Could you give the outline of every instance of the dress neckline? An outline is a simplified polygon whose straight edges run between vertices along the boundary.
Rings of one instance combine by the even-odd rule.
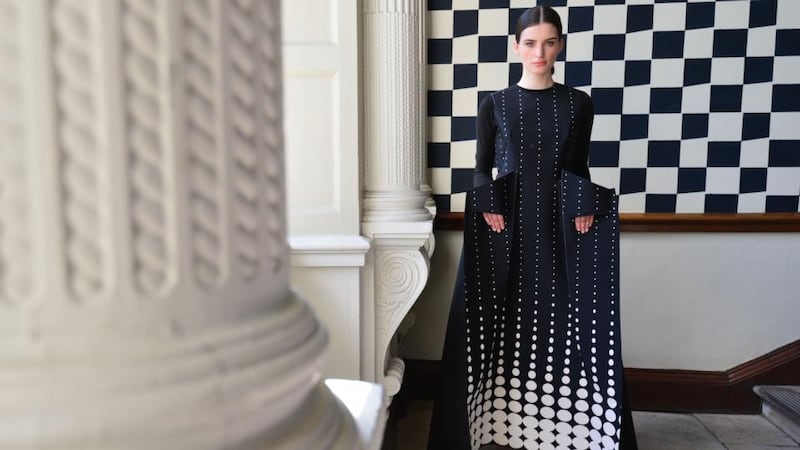
[[[516,87],[523,91],[534,93],[542,93],[550,91],[554,89],[559,84],[555,82],[552,85],[546,88],[540,89],[533,89],[524,87],[519,85],[520,84],[515,84]]]

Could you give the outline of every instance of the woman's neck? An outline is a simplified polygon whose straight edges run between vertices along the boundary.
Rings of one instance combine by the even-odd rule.
[[[523,72],[522,76],[517,84],[519,86],[527,89],[538,90],[550,88],[555,83],[551,75],[543,76],[537,76],[530,74],[526,72]]]

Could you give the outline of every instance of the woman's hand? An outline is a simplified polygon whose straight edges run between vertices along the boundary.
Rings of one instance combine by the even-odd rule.
[[[575,224],[576,230],[580,233],[584,234],[588,232],[593,223],[594,219],[594,215],[589,215],[587,216],[579,216],[575,218]]]
[[[502,231],[505,227],[504,217],[500,214],[492,213],[488,213],[484,212],[483,216],[486,222],[492,230],[498,233]]]

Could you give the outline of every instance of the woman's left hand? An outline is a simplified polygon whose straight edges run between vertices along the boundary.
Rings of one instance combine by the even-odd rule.
[[[584,234],[588,232],[593,223],[594,219],[594,215],[589,215],[587,216],[580,216],[575,218],[575,224],[576,230],[580,233]]]

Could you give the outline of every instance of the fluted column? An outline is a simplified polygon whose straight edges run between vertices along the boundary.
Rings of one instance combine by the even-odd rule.
[[[428,76],[427,53],[427,22],[426,17],[425,6],[423,3],[421,13],[419,16],[419,27],[417,31],[417,38],[420,56],[419,63],[421,68],[419,79],[419,96],[420,100],[419,107],[419,135],[418,133],[420,156],[420,163],[419,165],[421,184],[420,188],[426,197],[426,201],[425,205],[433,217],[436,215],[436,208],[432,193],[432,189],[430,185],[430,171],[428,167],[428,151],[427,147],[428,143],[427,128],[427,80]]]
[[[0,449],[259,449],[358,448],[352,420],[319,379],[318,371],[328,337],[308,307],[289,290],[283,167],[279,1],[175,0],[0,0],[0,215]]]
[[[372,241],[372,250],[367,268],[369,282],[365,291],[366,303],[373,308],[374,350],[374,372],[366,375],[382,381],[390,398],[399,390],[402,382],[404,366],[395,349],[395,335],[402,321],[421,292],[428,278],[430,250],[432,251],[432,217],[425,204],[429,194],[420,190],[424,180],[424,130],[422,116],[424,77],[423,53],[421,42],[424,9],[422,0],[364,0],[364,56],[366,176],[362,230]]]
[[[414,221],[430,219],[430,215],[424,207],[427,197],[420,189],[422,164],[420,148],[423,132],[420,107],[421,93],[420,81],[424,68],[421,62],[421,50],[419,40],[423,2],[419,0],[365,0],[364,10],[365,18],[364,58],[365,68],[365,117],[366,177],[364,203],[364,221]]]

